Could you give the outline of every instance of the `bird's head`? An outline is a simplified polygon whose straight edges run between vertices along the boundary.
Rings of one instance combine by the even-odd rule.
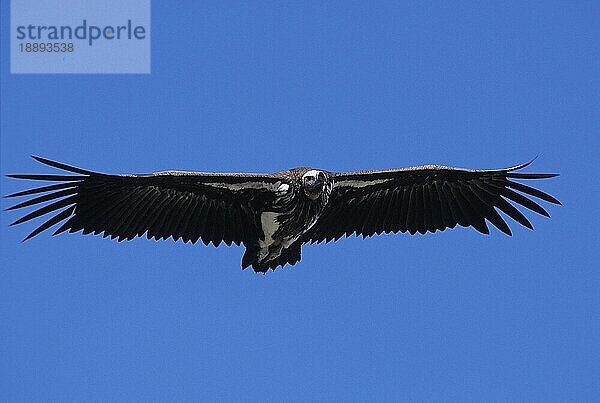
[[[312,169],[305,173],[302,177],[302,183],[303,189],[307,197],[308,197],[312,200],[315,200],[319,198],[323,192],[326,184],[328,180],[327,175],[322,171]]]

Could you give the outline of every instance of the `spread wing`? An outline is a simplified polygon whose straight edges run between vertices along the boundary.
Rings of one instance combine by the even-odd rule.
[[[13,210],[36,205],[37,209],[15,221],[12,225],[23,223],[49,213],[55,214],[26,237],[26,240],[59,223],[65,221],[53,235],[66,231],[100,234],[123,241],[147,234],[147,238],[163,239],[172,238],[195,242],[200,238],[206,244],[212,242],[216,247],[223,241],[228,245],[257,240],[263,235],[256,213],[257,209],[266,199],[273,197],[272,187],[281,180],[272,175],[252,174],[226,174],[170,171],[143,175],[109,175],[85,170],[38,157],[33,157],[39,162],[77,175],[45,175],[31,174],[7,175],[14,178],[58,182],[54,184],[11,194],[6,197],[27,197],[28,199],[9,208]],[[41,207],[40,203],[51,202]]]
[[[317,242],[335,240],[344,235],[348,236],[354,233],[365,236],[393,232],[425,233],[452,228],[458,225],[465,227],[471,226],[480,232],[489,234],[486,220],[510,236],[512,231],[497,210],[502,212],[524,226],[533,229],[532,224],[512,203],[523,206],[535,212],[550,217],[545,209],[527,196],[532,196],[550,203],[561,204],[557,199],[539,190],[513,181],[550,178],[558,175],[515,172],[528,166],[531,162],[500,170],[471,170],[432,165],[381,171],[360,171],[339,173],[335,174],[335,182],[328,206],[317,222],[303,238],[305,242]]]

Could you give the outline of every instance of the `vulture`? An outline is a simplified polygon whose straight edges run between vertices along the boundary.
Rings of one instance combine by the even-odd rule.
[[[36,161],[68,173],[62,174],[8,174],[12,178],[54,183],[10,194],[6,198],[26,197],[24,201],[7,208],[13,210],[34,206],[38,207],[10,224],[20,224],[47,214],[52,215],[27,236],[24,241],[60,223],[53,235],[67,231],[71,233],[98,234],[122,241],[146,235],[148,239],[172,239],[195,243],[200,240],[206,245],[233,244],[246,246],[241,268],[252,267],[255,271],[264,273],[279,266],[293,265],[300,261],[302,244],[328,242],[354,234],[368,237],[375,234],[405,232],[412,234],[441,231],[458,226],[471,227],[484,234],[490,234],[486,220],[509,237],[512,232],[501,213],[532,230],[532,224],[514,205],[519,205],[549,218],[548,212],[532,198],[555,204],[561,203],[551,195],[519,182],[534,179],[552,178],[558,174],[522,172],[531,162],[503,169],[489,170],[464,169],[433,165],[384,170],[334,172],[306,167],[301,167],[270,174],[165,171],[149,174],[108,174],[95,172],[34,156]]]

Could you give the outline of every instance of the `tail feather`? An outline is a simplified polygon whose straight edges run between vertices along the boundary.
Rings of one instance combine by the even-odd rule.
[[[274,271],[279,266],[283,267],[287,264],[294,265],[301,260],[301,242],[296,242],[288,247],[287,249],[283,249],[281,253],[277,258],[267,261],[259,262],[258,257],[259,257],[260,247],[256,244],[246,245],[246,250],[242,259],[242,269],[252,266],[253,270],[264,274],[270,269]]]

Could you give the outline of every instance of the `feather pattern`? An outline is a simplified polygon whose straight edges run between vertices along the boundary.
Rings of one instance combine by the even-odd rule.
[[[498,211],[502,212],[525,227],[533,229],[532,223],[510,202],[549,217],[548,213],[543,207],[526,196],[532,196],[553,204],[561,204],[557,199],[539,190],[513,180],[526,180],[552,178],[558,174],[514,172],[527,167],[529,163],[498,170],[474,170],[432,165],[381,171],[360,171],[336,173],[335,184],[327,207],[314,227],[304,235],[303,240],[310,243],[347,236],[354,233],[367,237],[375,234],[406,231],[411,234],[441,231],[458,225],[466,227],[471,226],[481,233],[488,234],[489,230],[486,221],[508,235],[512,235],[510,228]],[[390,198],[376,196],[387,192],[395,195]],[[357,220],[356,213],[362,218]]]
[[[239,243],[252,241],[261,229],[255,227],[254,209],[248,208],[252,203],[256,203],[268,196],[268,188],[278,181],[276,177],[266,174],[220,174],[170,171],[143,175],[109,175],[90,171],[34,156],[38,162],[78,175],[48,175],[26,174],[8,175],[18,179],[56,181],[61,183],[39,187],[6,196],[13,198],[46,193],[41,196],[33,197],[12,206],[7,210],[16,210],[50,202],[16,220],[14,226],[53,212],[58,212],[29,235],[28,239],[61,222],[65,221],[55,234],[67,231],[99,234],[121,241],[146,234],[156,239],[178,238],[195,241],[200,237],[206,243],[217,245],[222,241]],[[206,215],[197,214],[206,209]]]

